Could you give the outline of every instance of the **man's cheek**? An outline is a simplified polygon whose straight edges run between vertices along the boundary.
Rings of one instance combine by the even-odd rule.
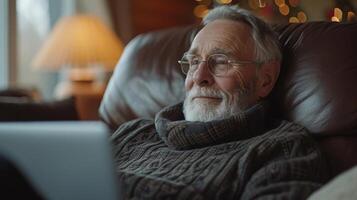
[[[185,89],[186,91],[190,91],[191,90],[193,86],[193,82],[191,78],[187,77],[185,80]]]

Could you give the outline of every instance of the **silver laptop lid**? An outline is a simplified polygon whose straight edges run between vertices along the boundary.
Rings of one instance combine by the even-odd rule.
[[[108,137],[108,130],[104,124],[99,122],[19,122],[15,123],[0,123],[0,152],[17,166],[35,188],[47,199],[55,200],[86,199],[106,199],[110,200],[118,199],[117,180],[114,171],[112,154]]]

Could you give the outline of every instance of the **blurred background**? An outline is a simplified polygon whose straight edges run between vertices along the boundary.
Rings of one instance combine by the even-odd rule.
[[[223,4],[236,5],[250,10],[271,23],[303,23],[313,21],[332,21],[338,23],[348,23],[356,21],[357,0],[149,0],[19,0],[0,0],[0,90],[11,88],[24,88],[32,92],[36,98],[43,100],[50,100],[79,94],[96,95],[98,102],[104,91],[108,80],[126,44],[136,35],[150,31],[171,27],[200,23],[201,20],[210,9]]]

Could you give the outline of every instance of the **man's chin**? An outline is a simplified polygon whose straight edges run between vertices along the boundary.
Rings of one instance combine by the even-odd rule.
[[[214,104],[206,100],[194,100],[189,103],[185,103],[184,106],[183,113],[184,111],[185,120],[190,121],[203,121],[203,122],[215,120],[218,116],[217,117],[217,112],[220,108],[220,102],[217,106],[217,100]]]
[[[220,109],[222,102],[223,101],[215,99],[201,98],[197,98],[193,99],[184,106],[186,106],[191,110],[212,110],[212,111]]]
[[[190,121],[200,121],[205,122],[209,121],[222,119],[230,117],[239,113],[243,111],[246,107],[241,104],[235,103],[230,104],[223,100],[219,101],[214,101],[204,100],[196,98],[195,100],[189,99],[191,100],[186,99],[184,102],[183,108],[183,112],[185,117],[185,120]]]

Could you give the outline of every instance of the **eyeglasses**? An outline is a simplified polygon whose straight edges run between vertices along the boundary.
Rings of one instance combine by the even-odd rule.
[[[203,60],[200,56],[192,54],[186,53],[185,53],[182,58],[182,59],[177,62],[181,65],[181,68],[182,72],[186,75],[192,75],[198,68],[201,62],[206,62],[210,72],[214,75],[217,76],[226,76],[231,69],[234,68],[239,68],[247,64],[254,64],[258,65],[262,64],[254,61],[238,61],[229,59],[228,55],[222,54],[213,54],[207,57],[207,60]]]

